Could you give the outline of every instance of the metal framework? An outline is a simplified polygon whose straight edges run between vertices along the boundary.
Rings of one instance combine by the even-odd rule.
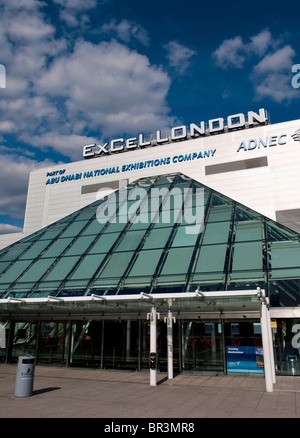
[[[0,299],[0,305],[21,304],[25,309],[27,305],[43,305],[52,304],[63,305],[85,303],[99,303],[103,305],[117,303],[130,303],[136,305],[136,312],[139,308],[138,305],[142,304],[148,310],[147,317],[150,321],[150,386],[156,386],[157,382],[156,360],[157,346],[157,319],[161,318],[158,309],[158,303],[165,302],[167,311],[167,315],[165,321],[167,324],[167,335],[168,375],[169,380],[173,378],[173,323],[174,319],[173,310],[173,306],[178,300],[182,300],[182,304],[187,300],[201,300],[201,301],[218,299],[231,300],[229,299],[250,297],[257,301],[257,306],[260,307],[260,318],[262,334],[265,379],[266,391],[273,392],[273,384],[276,383],[274,357],[269,308],[269,300],[265,294],[265,290],[258,288],[255,290],[228,292],[204,292],[197,290],[195,292],[147,294],[142,292],[138,295],[123,295],[101,296],[93,294],[89,296],[75,297],[58,297],[50,296],[43,298],[20,298],[9,297],[5,299]],[[116,316],[119,311],[115,309]],[[218,310],[222,311],[222,307]]]
[[[114,227],[113,219],[100,224],[95,214],[102,201],[98,201],[60,220],[0,251],[0,298],[22,299],[38,297],[46,299],[48,295],[59,297],[89,297],[93,294],[106,297],[111,295],[134,294],[142,290],[149,293],[192,291],[200,287],[206,290],[231,290],[258,287],[265,288],[273,306],[289,307],[297,305],[299,293],[300,271],[298,260],[293,254],[300,249],[299,235],[260,215],[225,196],[206,187],[181,174],[151,177],[140,203],[145,203],[152,188],[162,188],[170,194],[174,188],[183,190],[204,190],[203,221],[204,227],[191,241],[187,238],[185,221],[177,222],[173,217],[168,225],[154,221],[141,224],[129,220],[121,226]],[[116,193],[117,208],[111,219],[122,217],[123,196],[119,189]],[[170,199],[163,190],[154,214],[158,217]],[[128,186],[128,191],[140,186],[138,181]],[[182,212],[185,201],[181,197],[182,203]],[[169,212],[175,212],[174,205]],[[129,241],[137,243],[131,246]],[[288,266],[283,260],[289,260]]]

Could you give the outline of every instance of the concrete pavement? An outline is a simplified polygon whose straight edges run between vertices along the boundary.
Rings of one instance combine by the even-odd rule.
[[[232,418],[300,418],[300,377],[290,377],[278,376],[273,393],[266,393],[264,376],[221,376],[186,374],[177,375],[171,380],[167,380],[165,374],[158,374],[158,386],[149,387],[149,372],[137,372],[36,366],[33,395],[29,397],[16,397],[14,394],[17,365],[0,364],[0,418],[91,418],[124,419],[128,418],[161,419]]]

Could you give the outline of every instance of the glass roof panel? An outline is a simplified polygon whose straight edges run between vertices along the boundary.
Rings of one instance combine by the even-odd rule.
[[[193,225],[189,226],[184,226],[182,225],[177,228],[175,236],[172,242],[172,247],[190,246],[194,246],[198,237],[199,232],[195,232],[194,227]]]
[[[32,259],[36,258],[41,255],[42,251],[50,244],[51,244],[51,240],[39,240],[41,241],[36,241],[32,246],[19,257],[20,260],[25,259]]]
[[[150,276],[154,275],[157,266],[162,253],[160,249],[156,249],[152,250],[145,250],[140,252],[129,274],[131,276]]]
[[[194,249],[192,245],[191,247],[173,248],[169,250],[161,271],[161,275],[172,274],[187,273]]]
[[[233,260],[232,267],[232,271],[238,270],[242,270],[261,269],[262,271],[263,263],[263,255],[262,244],[261,240],[256,242],[251,242],[235,243],[234,246]]]
[[[15,263],[11,263],[7,269],[1,275],[1,283],[3,283],[14,282],[24,271],[29,265],[33,261],[29,260],[23,260],[21,261],[16,261]]]
[[[104,252],[103,254],[86,255],[79,265],[78,265],[76,269],[69,277],[69,279],[79,279],[77,280],[84,279],[89,279],[93,277],[96,271],[100,266],[105,256]]]
[[[263,236],[263,222],[254,220],[252,221],[248,221],[238,222],[237,225],[235,233],[235,241],[243,241],[258,240],[262,240]]]
[[[52,241],[52,243],[41,255],[42,258],[56,257],[60,256],[62,252],[66,249],[68,245],[72,242],[73,238],[59,238],[59,239]]]
[[[45,273],[52,264],[55,263],[55,258],[44,259],[40,258],[40,259],[35,261],[28,270],[24,271],[20,279],[21,282],[28,281],[38,281]]]
[[[173,229],[169,227],[167,228],[162,228],[152,229],[150,233],[149,233],[145,242],[143,246],[143,249],[151,249],[164,248],[170,236],[170,234],[172,230]]]
[[[67,277],[69,273],[79,259],[79,256],[68,256],[70,257],[65,257],[60,259],[55,263],[53,267],[45,277],[44,280],[48,281],[63,280]]]
[[[19,245],[15,244],[8,250],[6,248],[0,251],[0,262],[9,261],[13,261],[17,258],[23,253],[26,248],[27,250],[27,245],[25,244],[20,243]]]
[[[228,239],[229,230],[230,228],[231,222],[217,222],[215,223],[208,223],[205,228],[204,236],[202,241],[203,245],[213,244],[220,243],[227,243]]]
[[[82,295],[90,294],[90,290],[97,290],[104,294],[138,293],[142,290],[153,292],[159,290],[187,291],[196,284],[200,287],[209,285],[210,290],[229,289],[238,284],[241,289],[247,289],[248,285],[263,281],[267,290],[272,279],[285,281],[287,285],[276,289],[279,294],[291,294],[291,282],[287,282],[289,276],[295,280],[300,279],[300,250],[298,234],[182,174],[172,174],[140,179],[85,207],[0,251],[0,293],[25,293],[29,296],[42,296],[72,293]],[[100,224],[99,206],[112,208],[113,214],[109,216]],[[156,221],[153,213],[160,211]],[[112,217],[114,221],[109,223],[108,217]]]

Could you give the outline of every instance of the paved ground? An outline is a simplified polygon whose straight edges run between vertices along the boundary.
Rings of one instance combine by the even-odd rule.
[[[158,374],[158,386],[149,387],[149,372],[134,372],[44,367],[40,366],[35,367],[34,390],[32,397],[15,397],[16,365],[0,364],[0,418],[96,418],[115,419],[128,419],[133,418],[158,419],[229,418],[300,418],[300,377],[278,377],[272,393],[267,393],[263,376],[252,377],[242,376],[211,376],[182,374],[168,381],[164,374]]]

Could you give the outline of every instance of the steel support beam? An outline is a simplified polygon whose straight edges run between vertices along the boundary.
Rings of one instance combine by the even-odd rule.
[[[175,318],[172,315],[172,300],[168,300],[169,307],[168,310],[168,316],[166,317],[167,329],[167,349],[168,369],[168,379],[173,379],[173,322],[175,322]]]
[[[261,306],[261,329],[262,333],[263,353],[264,363],[265,383],[267,392],[273,392],[273,386],[275,373],[274,366],[274,357],[272,340],[270,334],[269,321],[268,323],[269,317],[270,319],[266,301],[262,299]]]
[[[149,314],[150,322],[150,386],[156,386],[157,384],[157,315],[158,317],[156,306],[153,302],[151,309],[151,313]]]

